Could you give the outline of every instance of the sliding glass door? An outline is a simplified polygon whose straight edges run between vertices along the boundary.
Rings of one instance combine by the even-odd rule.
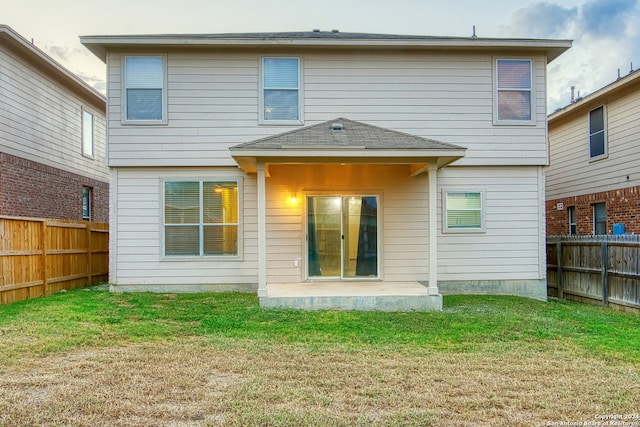
[[[307,233],[308,273],[309,278],[355,279],[362,278],[378,278],[378,196],[357,196],[307,196]]]

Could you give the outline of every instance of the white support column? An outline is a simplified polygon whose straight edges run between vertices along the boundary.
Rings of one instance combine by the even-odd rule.
[[[267,297],[267,270],[266,261],[267,257],[266,238],[266,187],[265,164],[262,162],[258,162],[257,169],[257,181],[258,225],[258,297]]]
[[[428,207],[429,229],[429,278],[428,289],[429,295],[438,295],[439,293],[437,277],[438,255],[438,241],[437,237],[438,233],[437,226],[437,164],[430,164],[428,171],[429,188],[428,193]]]

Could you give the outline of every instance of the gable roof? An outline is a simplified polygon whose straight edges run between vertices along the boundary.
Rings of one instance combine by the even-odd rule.
[[[99,92],[37,47],[28,41],[10,27],[0,23],[0,47],[8,49],[28,63],[34,68],[63,85],[69,90],[100,109],[103,113],[106,109],[106,98]]]
[[[466,148],[459,146],[343,118],[328,121],[233,146],[230,150],[232,155],[245,172],[254,172],[258,159],[274,163],[380,163],[415,164],[434,163],[440,168],[465,156]]]
[[[289,49],[293,47],[318,48],[330,48],[334,49],[347,48],[371,49],[378,48],[392,49],[441,50],[474,50],[497,52],[535,52],[545,54],[549,63],[572,46],[570,40],[486,38],[474,37],[452,37],[359,33],[314,30],[309,32],[232,33],[220,34],[177,34],[80,36],[81,43],[105,62],[108,50],[119,47],[138,48],[155,46],[164,49],[172,47],[244,48],[267,47],[271,49]]]

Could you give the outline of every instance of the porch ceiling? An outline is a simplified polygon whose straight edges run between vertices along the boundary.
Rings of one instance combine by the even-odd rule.
[[[465,156],[466,148],[459,146],[367,124],[343,118],[339,118],[329,121],[230,147],[231,155],[246,173],[255,173],[258,162],[270,164],[411,164],[410,173],[414,175],[425,172],[429,164],[434,164],[441,168]]]

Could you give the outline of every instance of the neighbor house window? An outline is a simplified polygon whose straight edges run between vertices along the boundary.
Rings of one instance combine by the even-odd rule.
[[[162,122],[166,119],[165,104],[166,93],[165,86],[165,74],[164,57],[160,56],[125,56],[124,74],[125,120],[135,122]]]
[[[239,209],[238,196],[238,183],[234,181],[164,181],[164,255],[169,256],[209,256],[238,255],[238,213]]]
[[[577,233],[576,211],[574,206],[572,206],[567,209],[568,213],[569,229],[569,235],[576,235]]]
[[[532,64],[531,60],[519,59],[498,59],[496,63],[496,116],[497,122],[528,122],[532,121],[532,104],[533,100],[532,85]]]
[[[82,155],[89,157],[94,157],[94,118],[93,114],[83,108],[82,111]]]
[[[444,203],[445,231],[480,231],[484,229],[483,218],[483,192],[475,191],[446,191]]]
[[[262,60],[262,68],[261,121],[267,123],[299,123],[302,121],[301,114],[300,59],[292,57],[264,57]]]
[[[82,211],[83,219],[87,220],[91,220],[92,214],[92,189],[89,187],[83,187],[82,192]]]
[[[606,155],[606,142],[605,119],[605,113],[604,106],[601,106],[589,112],[589,138],[590,158],[598,158]]]
[[[597,203],[593,205],[594,235],[603,235],[607,234],[606,231],[606,207],[605,203]]]

